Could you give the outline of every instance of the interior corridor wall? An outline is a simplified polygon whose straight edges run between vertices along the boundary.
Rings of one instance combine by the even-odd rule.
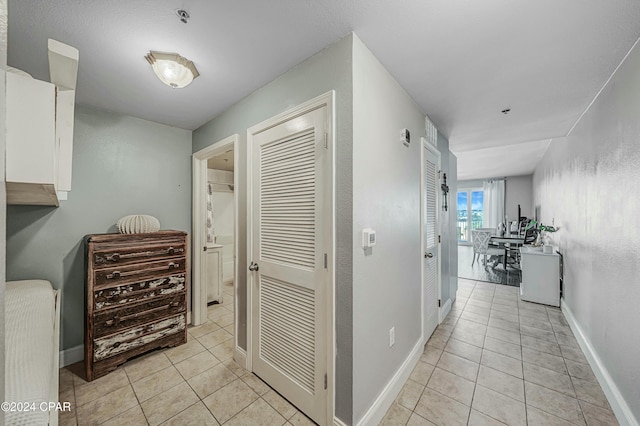
[[[247,129],[252,126],[331,90],[335,90],[335,133],[336,157],[335,172],[336,192],[335,197],[336,239],[335,243],[336,275],[335,299],[336,343],[336,381],[335,410],[338,417],[347,424],[351,424],[351,402],[352,361],[351,354],[352,330],[352,294],[351,289],[352,267],[351,262],[352,226],[352,181],[351,177],[352,163],[352,107],[351,34],[299,64],[263,87],[257,90],[196,130],[193,135],[193,153],[235,133],[239,135],[239,163],[234,171],[238,174],[239,188],[234,188],[239,201],[237,303],[236,319],[238,326],[238,344],[246,350],[247,280],[247,205],[246,201],[247,185],[246,165],[247,161]]]
[[[637,423],[640,418],[640,371],[637,364],[640,351],[640,284],[640,227],[637,222],[640,209],[640,99],[640,49],[637,44],[567,138],[551,142],[533,177],[534,202],[544,224],[555,223],[561,230],[550,235],[564,256],[564,303],[570,310],[627,404]]]

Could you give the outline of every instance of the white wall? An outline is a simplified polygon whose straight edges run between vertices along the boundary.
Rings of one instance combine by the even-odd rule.
[[[518,210],[518,203],[521,207],[521,215],[529,218],[533,218],[533,189],[532,184],[533,175],[527,175],[525,176],[510,176],[506,178],[505,189],[505,212],[509,220],[510,221],[517,220]]]
[[[6,115],[4,102],[0,102],[0,325],[5,323],[4,299],[6,268],[6,196],[4,179],[5,173],[5,121]],[[5,99],[5,76],[7,44],[7,23],[8,17],[7,4],[7,0],[0,0],[0,99]],[[4,325],[0,329],[0,401],[4,401],[5,389],[5,371],[4,366],[5,340]],[[4,425],[4,412],[0,411],[0,426]]]
[[[612,380],[604,383],[604,389],[611,385],[621,393],[620,401],[610,401],[621,423],[637,424],[640,418],[640,369],[638,362],[640,355],[640,219],[640,49],[637,45],[568,137],[560,140],[553,140],[534,174],[533,180],[535,209],[539,208],[542,221],[546,224],[554,219],[560,230],[551,236],[564,255],[565,266],[564,293],[565,306],[569,308],[600,361]],[[626,404],[629,410],[627,419],[621,418]]]
[[[421,336],[420,179],[420,136],[424,136],[424,115],[412,100],[358,38],[354,36],[353,59],[353,298],[353,409],[354,425],[359,421],[402,363]],[[376,229],[377,243],[369,255],[361,247],[361,230],[368,227]],[[400,143],[400,131],[407,127],[413,137],[408,149]],[[395,326],[395,346],[389,349],[389,330]]]

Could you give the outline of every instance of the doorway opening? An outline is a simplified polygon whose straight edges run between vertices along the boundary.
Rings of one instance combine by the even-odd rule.
[[[238,135],[236,134],[213,144],[193,154],[193,214],[192,251],[193,255],[192,304],[191,324],[195,326],[213,322],[217,329],[223,329],[227,334],[217,331],[216,342],[225,341],[220,350],[233,353],[237,347],[237,325],[236,316],[237,272],[238,200],[237,192],[238,174]]]

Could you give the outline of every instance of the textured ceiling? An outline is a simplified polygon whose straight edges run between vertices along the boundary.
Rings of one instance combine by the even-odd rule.
[[[463,158],[473,159],[472,151],[494,152],[495,176],[506,175],[500,168],[510,153],[529,153],[531,145],[541,146],[551,138],[564,137],[640,35],[640,2],[636,0],[542,0],[526,2],[507,0],[395,0],[138,0],[126,2],[117,0],[9,0],[9,64],[42,79],[48,79],[46,47],[49,36],[80,49],[77,102],[187,129],[194,129],[298,63],[354,30],[449,139],[452,151]],[[202,75],[185,89],[174,90],[160,83],[143,57],[150,50],[175,51],[194,61]],[[174,10],[186,8],[192,15],[189,25],[179,22]],[[508,116],[499,112],[510,107]],[[488,149],[508,145],[509,149]],[[531,164],[522,165],[523,174]]]

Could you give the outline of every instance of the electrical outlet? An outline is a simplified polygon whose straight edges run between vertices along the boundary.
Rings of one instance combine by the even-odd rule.
[[[394,346],[395,342],[395,327],[392,327],[389,331],[389,346],[390,348]]]

